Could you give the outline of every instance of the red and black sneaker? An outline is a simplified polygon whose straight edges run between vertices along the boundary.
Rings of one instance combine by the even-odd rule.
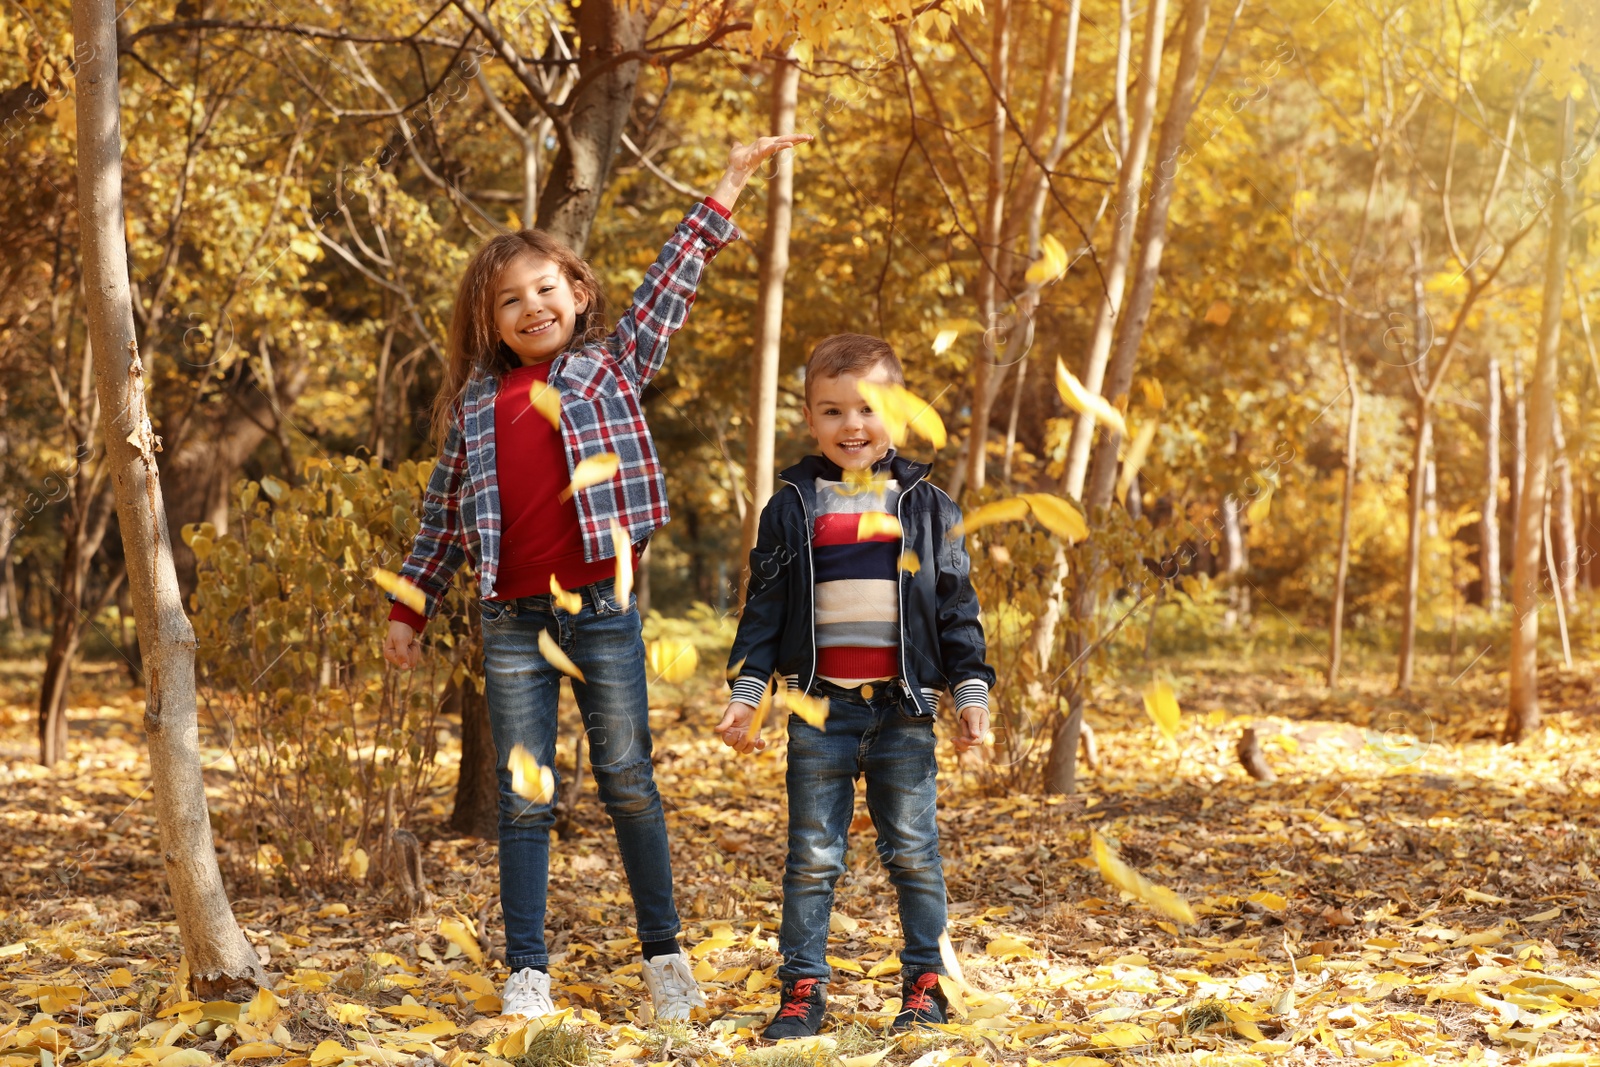
[[[906,975],[903,982],[902,1008],[893,1021],[892,1030],[901,1031],[920,1025],[946,1023],[948,1018],[948,1001],[938,981],[940,976],[934,971]]]
[[[826,983],[817,978],[803,978],[784,983],[779,1011],[763,1032],[763,1039],[774,1041],[789,1038],[813,1036],[819,1032],[826,1015]]]

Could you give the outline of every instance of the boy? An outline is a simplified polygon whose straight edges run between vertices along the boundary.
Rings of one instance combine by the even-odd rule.
[[[834,886],[842,873],[857,777],[865,774],[868,809],[877,832],[877,851],[896,890],[905,945],[901,955],[904,997],[893,1028],[946,1021],[939,940],[946,927],[946,893],[938,847],[934,721],[940,689],[951,688],[958,709],[957,752],[980,743],[988,731],[988,690],[993,683],[964,541],[947,536],[961,515],[949,497],[924,479],[930,467],[896,456],[883,420],[860,395],[861,383],[904,383],[902,365],[886,341],[848,333],[821,340],[806,365],[804,418],[821,451],[782,473],[784,484],[762,511],[745,606],[729,661],[733,698],[715,732],[743,754],[767,745],[751,722],[772,674],[783,675],[788,691],[826,697],[830,714],[820,729],[790,714],[787,776],[789,826],[780,941],[781,1007],[762,1035],[769,1040],[817,1034],[824,1020],[830,971],[825,954]]]

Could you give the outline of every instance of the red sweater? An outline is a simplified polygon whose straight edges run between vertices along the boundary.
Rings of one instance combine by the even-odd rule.
[[[615,559],[586,562],[575,500],[559,498],[570,480],[561,433],[530,405],[529,393],[535,382],[547,382],[551,363],[547,362],[507,371],[495,401],[496,471],[504,522],[499,573],[496,583],[497,600],[549,594],[552,574],[564,589],[571,590],[615,575]],[[388,618],[406,623],[420,632],[427,623],[426,617],[397,602],[392,607]]]

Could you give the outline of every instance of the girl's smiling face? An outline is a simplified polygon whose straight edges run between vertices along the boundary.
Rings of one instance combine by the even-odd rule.
[[[860,394],[859,383],[865,382],[889,385],[894,379],[887,364],[879,363],[863,374],[846,373],[835,377],[824,377],[808,384],[809,397],[803,410],[806,421],[824,456],[845,470],[866,469],[886,454],[891,442],[882,418]]]
[[[574,288],[563,270],[553,261],[529,254],[519,256],[504,268],[496,282],[493,300],[495,326],[502,340],[524,366],[532,365],[552,359],[565,349],[574,332],[576,317],[587,309],[588,300]]]

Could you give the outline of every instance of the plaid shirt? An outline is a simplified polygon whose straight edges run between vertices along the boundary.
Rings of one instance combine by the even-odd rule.
[[[570,473],[584,457],[610,452],[621,458],[617,476],[575,494],[586,560],[591,562],[615,556],[611,520],[620,521],[631,543],[641,541],[669,520],[664,476],[638,397],[664,363],[669,338],[684,324],[706,262],[740,234],[734,223],[703,201],[690,209],[647,271],[629,309],[609,337],[556,356],[548,379],[561,397],[561,430]],[[400,574],[424,592],[427,617],[432,617],[462,561],[470,559],[478,573],[480,597],[493,599],[503,524],[498,491],[494,414],[499,378],[476,371],[464,391],[460,421],[451,428],[425,492],[421,526]]]

